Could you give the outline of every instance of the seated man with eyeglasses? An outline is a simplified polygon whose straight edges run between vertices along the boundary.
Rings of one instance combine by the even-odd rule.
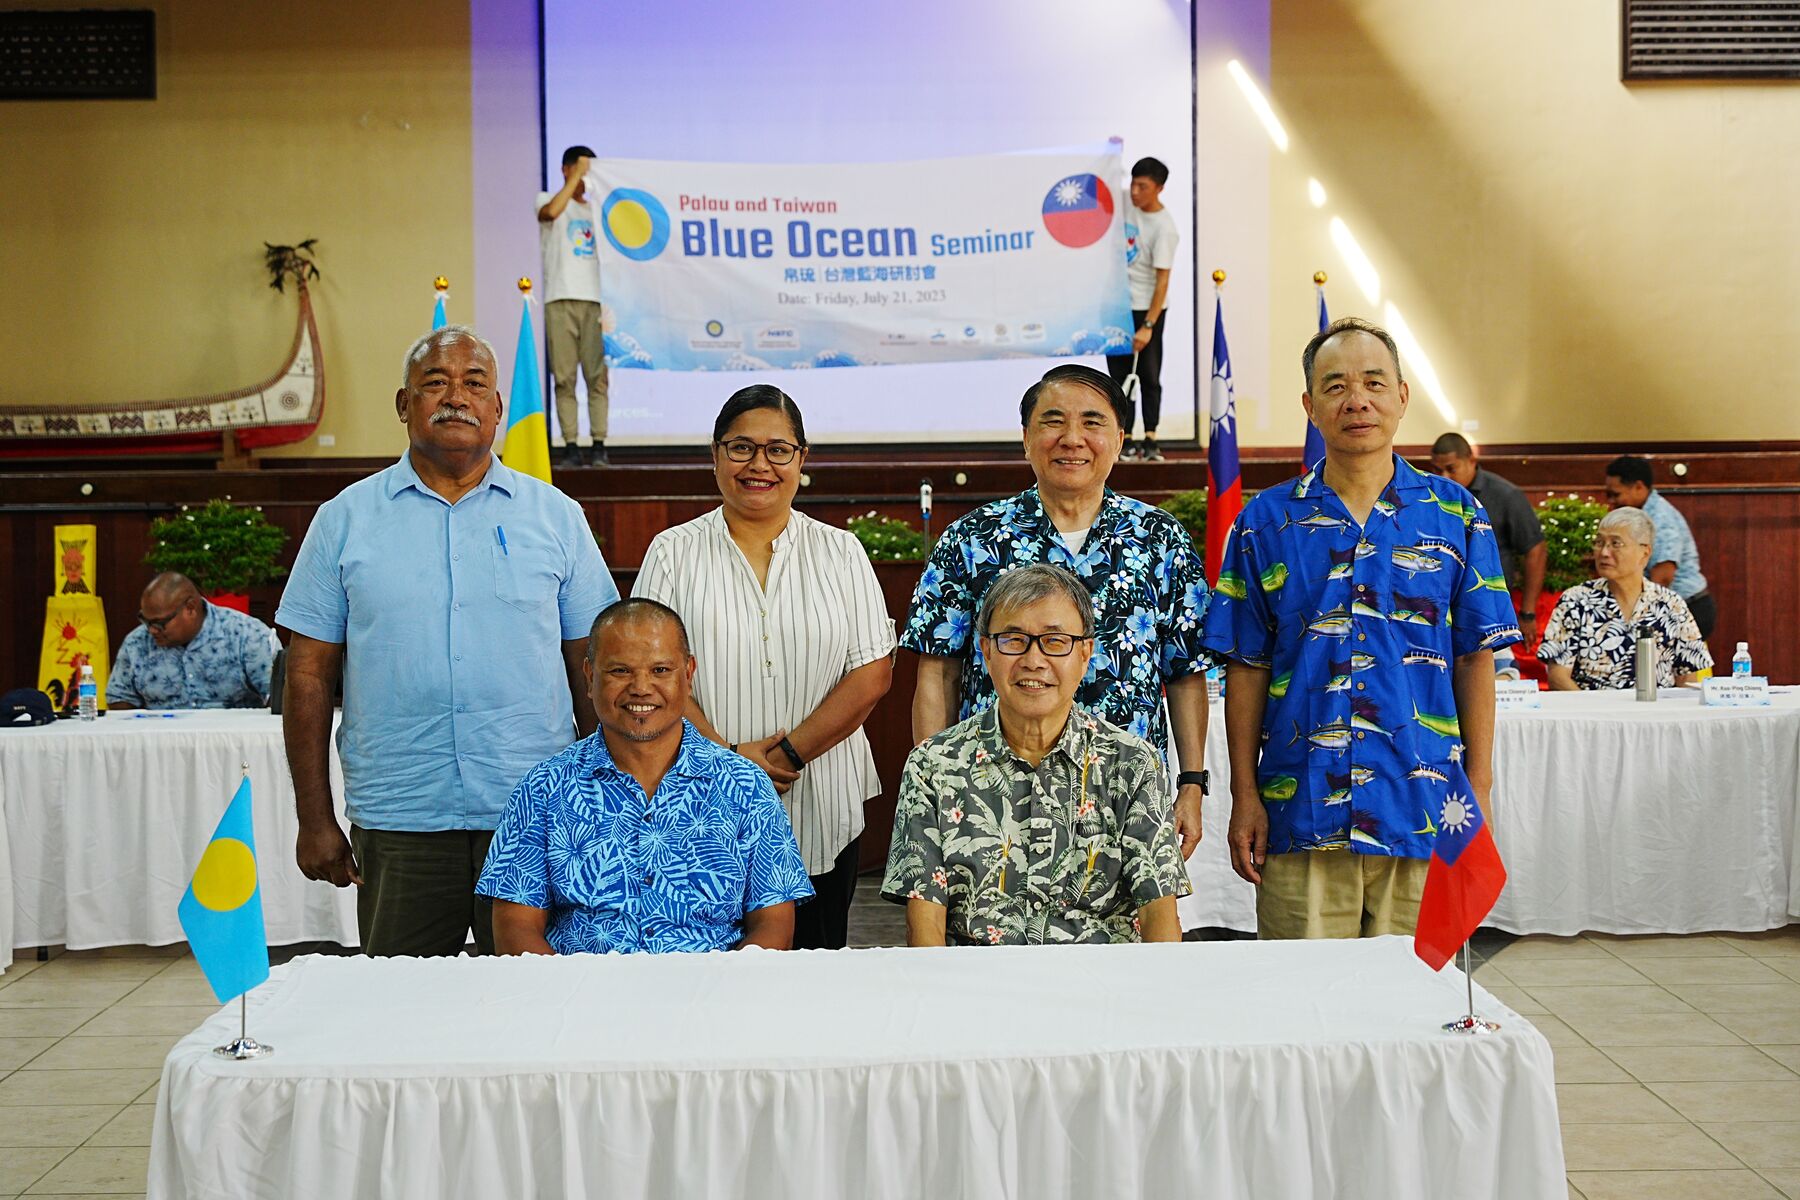
[[[1149,743],[1075,705],[1074,697],[1094,649],[1094,613],[1086,586],[1065,568],[1040,562],[1006,572],[985,594],[977,620],[978,653],[994,686],[994,705],[924,741],[910,754],[903,774],[883,895],[907,906],[908,945],[1086,943],[1181,940],[1175,899],[1191,890],[1174,831],[1164,760]]]
[[[266,705],[275,646],[270,628],[247,614],[207,602],[185,575],[167,571],[152,580],[140,596],[139,625],[124,638],[107,683],[106,700],[109,709],[257,708]]]

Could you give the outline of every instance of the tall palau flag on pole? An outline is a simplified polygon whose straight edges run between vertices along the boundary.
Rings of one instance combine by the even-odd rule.
[[[504,466],[547,482],[551,480],[547,417],[536,348],[536,339],[531,318],[531,280],[523,277],[518,285],[522,294],[521,320],[512,376],[507,427],[501,458]]]
[[[1303,473],[1325,456],[1326,449],[1320,429],[1309,420],[1306,424],[1302,462]],[[1314,274],[1317,303],[1318,331],[1323,332],[1329,327],[1330,321],[1325,294],[1323,288],[1327,278],[1325,272],[1319,271]]]
[[[1471,936],[1495,905],[1507,879],[1506,870],[1469,781],[1458,761],[1447,764],[1448,783],[1432,787],[1434,795],[1426,811],[1427,822],[1437,830],[1416,924],[1415,953],[1434,970],[1440,969]]]
[[[179,920],[195,957],[220,1003],[242,995],[268,978],[270,970],[253,835],[250,780],[246,774],[208,843],[178,908]]]
[[[1213,277],[1216,292],[1215,327],[1213,340],[1208,451],[1209,474],[1205,558],[1205,570],[1208,583],[1217,583],[1225,548],[1232,527],[1242,508],[1242,493],[1232,372],[1222,317],[1222,287],[1225,271],[1215,270]]]
[[[447,323],[447,291],[449,284],[447,278],[441,275],[434,278],[435,299],[431,327],[433,331],[443,328]]]

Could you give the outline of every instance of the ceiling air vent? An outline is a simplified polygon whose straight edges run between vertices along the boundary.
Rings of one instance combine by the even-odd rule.
[[[1678,79],[1800,79],[1800,0],[1622,0],[1622,37],[1621,78],[1626,81]]]
[[[155,13],[150,10],[89,10],[0,12],[0,100],[152,99],[156,98]]]

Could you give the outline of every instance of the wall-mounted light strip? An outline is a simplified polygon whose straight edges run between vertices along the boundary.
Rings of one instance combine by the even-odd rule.
[[[1234,59],[1228,62],[1227,69],[1277,149],[1284,153],[1289,149],[1288,135],[1263,92],[1238,60]]]
[[[1395,305],[1391,301],[1385,305],[1384,316],[1386,326],[1400,348],[1404,373],[1410,373],[1417,385],[1429,395],[1445,422],[1454,428],[1458,420],[1456,411],[1446,395],[1433,365]]]
[[[1330,220],[1329,229],[1331,238],[1369,304],[1380,302],[1381,292],[1380,277],[1373,264],[1341,218],[1334,215]]]

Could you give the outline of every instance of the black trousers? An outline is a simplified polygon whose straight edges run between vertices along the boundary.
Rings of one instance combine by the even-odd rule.
[[[813,898],[797,905],[792,949],[844,949],[848,941],[848,916],[857,883],[860,837],[851,841],[839,854],[828,872],[810,877],[816,893]]]
[[[409,832],[366,829],[352,825],[349,837],[365,883],[358,891],[358,924],[363,953],[370,956],[454,956],[462,952],[472,931],[477,954],[493,954],[492,900],[474,893],[474,887],[483,868],[493,831],[459,830],[436,832]]]
[[[1708,592],[1703,592],[1685,601],[1697,624],[1703,641],[1709,639],[1716,625],[1717,617],[1716,603]]]
[[[1154,435],[1159,422],[1162,394],[1160,379],[1167,314],[1165,309],[1153,328],[1149,343],[1137,356],[1137,372],[1141,390],[1143,428],[1145,435]],[[1108,371],[1114,381],[1122,385],[1132,372],[1132,355],[1107,356]],[[1143,327],[1148,310],[1133,310],[1134,332]],[[1128,438],[1132,435],[1132,428],[1123,431]]]

